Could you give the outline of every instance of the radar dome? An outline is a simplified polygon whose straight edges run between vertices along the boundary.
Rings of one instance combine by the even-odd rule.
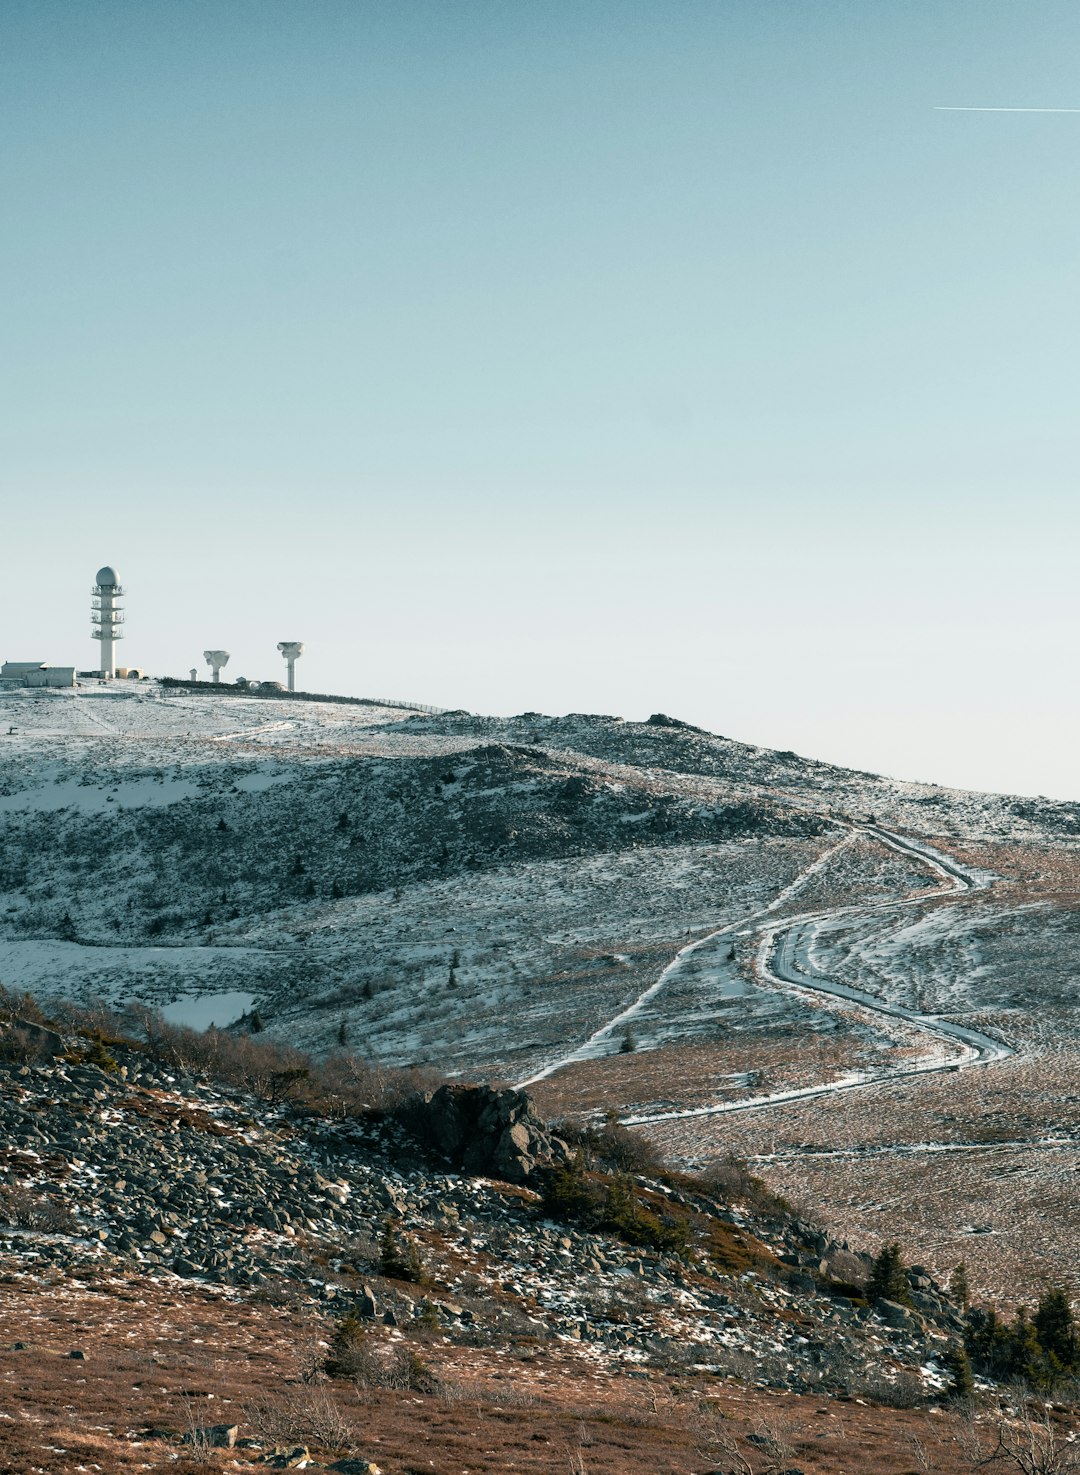
[[[109,566],[104,566],[97,572],[96,581],[99,586],[116,586],[119,582],[119,578],[115,570]]]

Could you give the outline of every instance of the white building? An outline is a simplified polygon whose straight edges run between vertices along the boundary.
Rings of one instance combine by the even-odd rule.
[[[51,666],[42,662],[4,662],[0,669],[0,685],[7,687],[73,687],[75,683],[75,667]]]

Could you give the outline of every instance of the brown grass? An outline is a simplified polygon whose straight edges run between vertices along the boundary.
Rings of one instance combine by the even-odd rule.
[[[254,1451],[210,1452],[196,1460],[174,1440],[193,1425],[238,1422],[242,1435],[304,1440],[328,1462],[350,1448],[377,1461],[387,1475],[507,1475],[511,1470],[545,1475],[577,1468],[594,1475],[682,1475],[717,1467],[702,1461],[703,1430],[719,1427],[752,1457],[746,1434],[781,1429],[794,1465],[809,1475],[906,1475],[914,1470],[912,1438],[921,1441],[941,1475],[957,1475],[969,1468],[952,1440],[959,1427],[956,1417],[779,1394],[695,1376],[627,1376],[594,1349],[550,1343],[540,1347],[466,1348],[432,1336],[420,1348],[440,1377],[438,1392],[310,1382],[313,1346],[331,1332],[323,1318],[171,1281],[159,1284],[124,1276],[78,1286],[61,1278],[23,1275],[0,1283],[0,1475],[79,1475],[88,1470],[117,1475],[153,1470],[257,1469]],[[85,1362],[69,1358],[72,1347],[85,1351]]]

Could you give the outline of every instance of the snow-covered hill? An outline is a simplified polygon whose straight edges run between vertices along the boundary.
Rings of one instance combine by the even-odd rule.
[[[1080,1113],[1073,1085],[1080,1044],[1074,960],[1080,925],[1080,806],[911,785],[747,746],[658,716],[643,724],[590,715],[500,717],[118,685],[110,689],[0,695],[0,983],[44,996],[147,1002],[184,1021],[226,1024],[255,1011],[269,1032],[322,1054],[344,1045],[367,1058],[513,1082],[532,1080],[548,1114],[618,1111],[638,1120],[673,1159],[701,1163],[738,1147],[798,1197],[811,1182],[813,1204],[838,1227],[858,1220],[867,1240],[896,1234],[889,1205],[915,1203],[925,1257],[966,1257],[997,1291],[1026,1277],[1031,1253],[1023,1215],[1032,1192],[1064,1205],[1055,1222],[1061,1236],[1080,1228],[1068,1204]],[[1003,1042],[1016,1053],[988,1068],[906,1079],[905,1067],[951,1064],[935,1016]],[[1000,1178],[993,1208],[980,1202],[1005,1142],[1029,1177]],[[975,880],[963,896],[944,887],[934,848]],[[794,984],[765,965],[786,924]],[[765,1098],[776,1108],[733,1117],[726,1109]],[[842,1081],[876,1082],[874,1090],[827,1094]],[[882,1181],[870,1196],[861,1181],[872,1161]],[[842,1001],[843,986],[883,1007]],[[922,839],[903,853],[889,832]],[[834,985],[814,993],[815,973]]]
[[[320,1051],[341,1041],[391,1063],[423,1062],[520,1078],[594,1032],[646,992],[687,939],[755,914],[794,887],[789,906],[906,894],[930,883],[917,867],[845,827],[870,815],[891,826],[952,839],[1071,835],[1080,823],[1080,808],[908,785],[735,743],[661,716],[636,724],[605,716],[485,718],[462,712],[423,716],[402,709],[117,685],[107,689],[5,693],[0,699],[0,743],[0,978],[7,986],[119,1002],[133,997],[220,1024],[254,1008],[268,1027]],[[831,1032],[837,1023],[797,1000],[752,988],[743,959],[718,957],[636,1023],[656,1043],[715,1039],[737,1008],[740,1027]],[[596,1053],[620,1049],[622,1037],[606,1037]]]

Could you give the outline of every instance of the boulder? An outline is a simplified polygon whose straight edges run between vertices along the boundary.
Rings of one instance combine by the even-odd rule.
[[[874,1308],[877,1313],[886,1324],[895,1328],[903,1328],[912,1325],[915,1319],[914,1313],[907,1307],[887,1299],[881,1299],[875,1302]]]
[[[268,1465],[272,1468],[282,1469],[303,1467],[309,1464],[311,1459],[310,1453],[306,1446],[276,1446],[273,1450],[263,1454],[260,1458],[260,1462]]]
[[[238,1425],[216,1425],[191,1429],[183,1435],[183,1443],[193,1444],[201,1448],[231,1448],[235,1446],[239,1431]]]
[[[422,1142],[438,1151],[453,1167],[468,1174],[488,1176],[515,1183],[526,1183],[537,1168],[550,1168],[571,1157],[566,1144],[551,1134],[533,1109],[531,1099],[520,1090],[461,1085],[444,1085],[434,1092],[413,1099],[407,1110],[408,1124]]]

